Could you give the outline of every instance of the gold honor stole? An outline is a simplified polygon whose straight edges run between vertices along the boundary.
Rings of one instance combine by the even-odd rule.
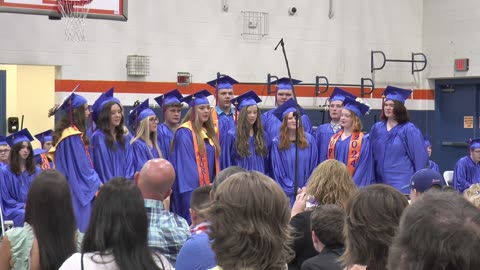
[[[180,127],[186,128],[190,130],[192,135],[192,138],[194,146],[195,156],[197,168],[197,172],[199,177],[199,186],[211,185],[208,164],[206,149],[204,152],[200,152],[196,138],[196,135],[192,127],[191,120],[181,125]],[[202,127],[201,135],[203,139],[208,139],[208,142],[215,147],[214,143],[207,135],[206,130]],[[215,166],[216,174],[218,174],[220,166],[218,158],[215,153]]]
[[[346,165],[352,176],[357,168],[358,164],[359,157],[364,134],[363,132],[354,132],[351,136],[348,152],[348,161]],[[341,131],[333,135],[329,143],[328,150],[328,159],[335,159],[335,149],[336,143],[343,133],[345,131],[342,129]]]
[[[80,132],[76,126],[71,126],[63,130],[61,137],[58,141],[56,145],[49,150],[49,156],[54,162],[55,160],[55,155],[56,147],[61,141],[70,136],[76,135],[80,135],[80,137],[84,146],[84,149],[88,159],[91,167],[93,168],[93,164],[88,147],[84,144],[82,136],[83,133],[81,131]]]
[[[41,159],[41,169],[44,170],[51,169],[51,167],[48,159],[46,154],[44,153],[43,153],[40,155]]]

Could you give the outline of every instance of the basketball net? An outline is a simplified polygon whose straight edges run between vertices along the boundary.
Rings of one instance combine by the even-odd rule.
[[[90,9],[90,5],[93,0],[57,0],[58,9],[61,14],[64,21],[65,32],[65,36],[66,40],[72,41],[76,42],[85,41],[85,34],[86,18]]]

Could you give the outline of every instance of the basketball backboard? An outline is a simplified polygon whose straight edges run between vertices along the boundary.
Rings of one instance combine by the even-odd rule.
[[[0,0],[0,12],[19,13],[25,14],[44,15],[60,18],[61,14],[59,13],[56,0]],[[127,19],[127,6],[128,0],[93,0],[90,5],[90,9],[87,18],[94,19],[120,20],[125,22]]]

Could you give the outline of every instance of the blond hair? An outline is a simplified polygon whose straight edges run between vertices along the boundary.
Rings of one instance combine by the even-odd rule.
[[[145,142],[151,141],[153,145],[159,154],[159,158],[163,158],[163,155],[158,145],[157,140],[157,130],[149,130],[149,122],[151,117],[157,117],[155,116],[149,116],[140,121],[137,128],[136,129],[136,136],[131,140],[130,144],[133,144],[136,140],[141,139]]]
[[[463,196],[473,204],[477,207],[479,207],[480,209],[480,184],[478,183],[471,185],[469,188],[464,191]]]

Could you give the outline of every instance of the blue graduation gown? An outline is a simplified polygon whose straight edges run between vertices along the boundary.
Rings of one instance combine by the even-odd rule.
[[[222,169],[226,168],[230,166],[238,166],[244,168],[248,170],[253,170],[258,171],[264,174],[268,174],[267,168],[269,167],[267,163],[268,159],[268,153],[264,156],[258,155],[255,151],[255,138],[252,136],[248,138],[250,150],[251,155],[241,158],[238,153],[235,145],[236,133],[236,129],[234,128],[229,130],[227,134],[225,142],[222,149],[221,160],[221,167]],[[269,146],[266,139],[265,142],[267,145],[267,151],[269,148]]]
[[[335,133],[332,128],[330,123],[326,123],[317,127],[315,134],[316,143],[318,150],[318,163],[320,163],[328,159],[328,146],[331,138]]]
[[[353,175],[353,180],[358,187],[363,187],[374,183],[374,179],[373,160],[372,153],[370,147],[370,141],[368,135],[364,135],[362,142],[358,163]],[[351,135],[349,137],[342,141],[341,138],[338,139],[335,146],[335,159],[347,165],[349,156],[349,148],[351,139]]]
[[[431,160],[429,160],[429,168],[439,173],[440,173],[439,165],[435,162]]]
[[[279,150],[279,135],[272,140],[271,154],[271,158],[274,180],[279,184],[290,199],[290,204],[292,207],[295,200],[294,194],[295,164],[295,145],[292,141],[290,148],[286,150]],[[317,160],[318,154],[313,135],[306,133],[306,138],[308,142],[308,146],[306,148],[298,150],[298,188],[304,187],[307,183],[308,179],[315,168],[317,164]]]
[[[149,147],[143,139],[139,138],[131,144],[133,155],[134,172],[139,172],[142,168],[143,166],[148,160],[153,159],[160,158],[160,155],[157,150],[154,146],[150,147]]]
[[[92,158],[95,169],[99,176],[102,183],[106,183],[110,180],[116,177],[125,177],[129,179],[133,179],[134,171],[133,162],[133,154],[131,146],[128,140],[129,135],[124,135],[125,142],[124,149],[122,147],[118,142],[114,142],[114,146],[115,150],[110,149],[106,144],[105,139],[105,134],[98,128],[92,135],[91,140]]]
[[[468,154],[467,155],[459,159],[455,166],[454,171],[453,180],[454,188],[460,192],[462,192],[467,189],[473,184],[480,183],[480,164],[475,164]]]
[[[276,109],[274,108],[262,114],[262,117],[261,117],[264,130],[267,136],[265,137],[272,139],[278,136],[280,131],[280,127],[282,123],[273,113]],[[308,116],[309,115],[304,114],[301,119],[302,119],[303,124],[305,133],[313,134],[312,131],[313,131],[311,122]]]
[[[222,146],[226,139],[228,133],[230,129],[235,128],[235,121],[233,115],[234,117],[233,111],[232,113],[228,115],[223,112],[223,110],[219,115],[218,113],[219,109],[217,109],[219,130],[219,137],[221,146]]]
[[[174,136],[174,132],[164,123],[163,123],[157,126],[157,142],[162,153],[164,159],[165,159],[169,160],[171,145]]]
[[[66,176],[72,195],[72,202],[78,227],[81,232],[85,232],[87,228],[90,218],[92,201],[101,184],[101,180],[91,164],[80,135],[72,135],[65,138],[56,145],[55,154],[55,165],[57,170]]]
[[[428,167],[428,154],[424,144],[423,136],[419,129],[411,122],[397,125],[387,132],[386,121],[382,121],[376,123],[372,128],[370,134],[370,138],[373,154],[376,182],[390,185],[405,194],[410,194],[410,179],[415,172]]]
[[[174,212],[186,219],[190,225],[191,222],[189,210],[190,206],[191,193],[199,186],[199,177],[197,169],[197,164],[194,151],[194,147],[192,133],[188,128],[180,127],[175,134],[175,142],[173,150],[171,154],[171,162],[176,172],[176,180],[173,186],[173,193],[171,198],[172,210]],[[205,142],[210,179],[211,184],[212,183],[215,175],[215,150],[213,146],[208,143],[208,140],[205,140]]]
[[[1,169],[0,174],[1,198],[4,221],[9,220],[13,220],[15,227],[23,227],[25,212],[25,204],[30,186],[34,178],[34,177],[42,170],[36,167],[35,172],[30,175],[26,170],[17,176],[11,170],[9,164]]]

